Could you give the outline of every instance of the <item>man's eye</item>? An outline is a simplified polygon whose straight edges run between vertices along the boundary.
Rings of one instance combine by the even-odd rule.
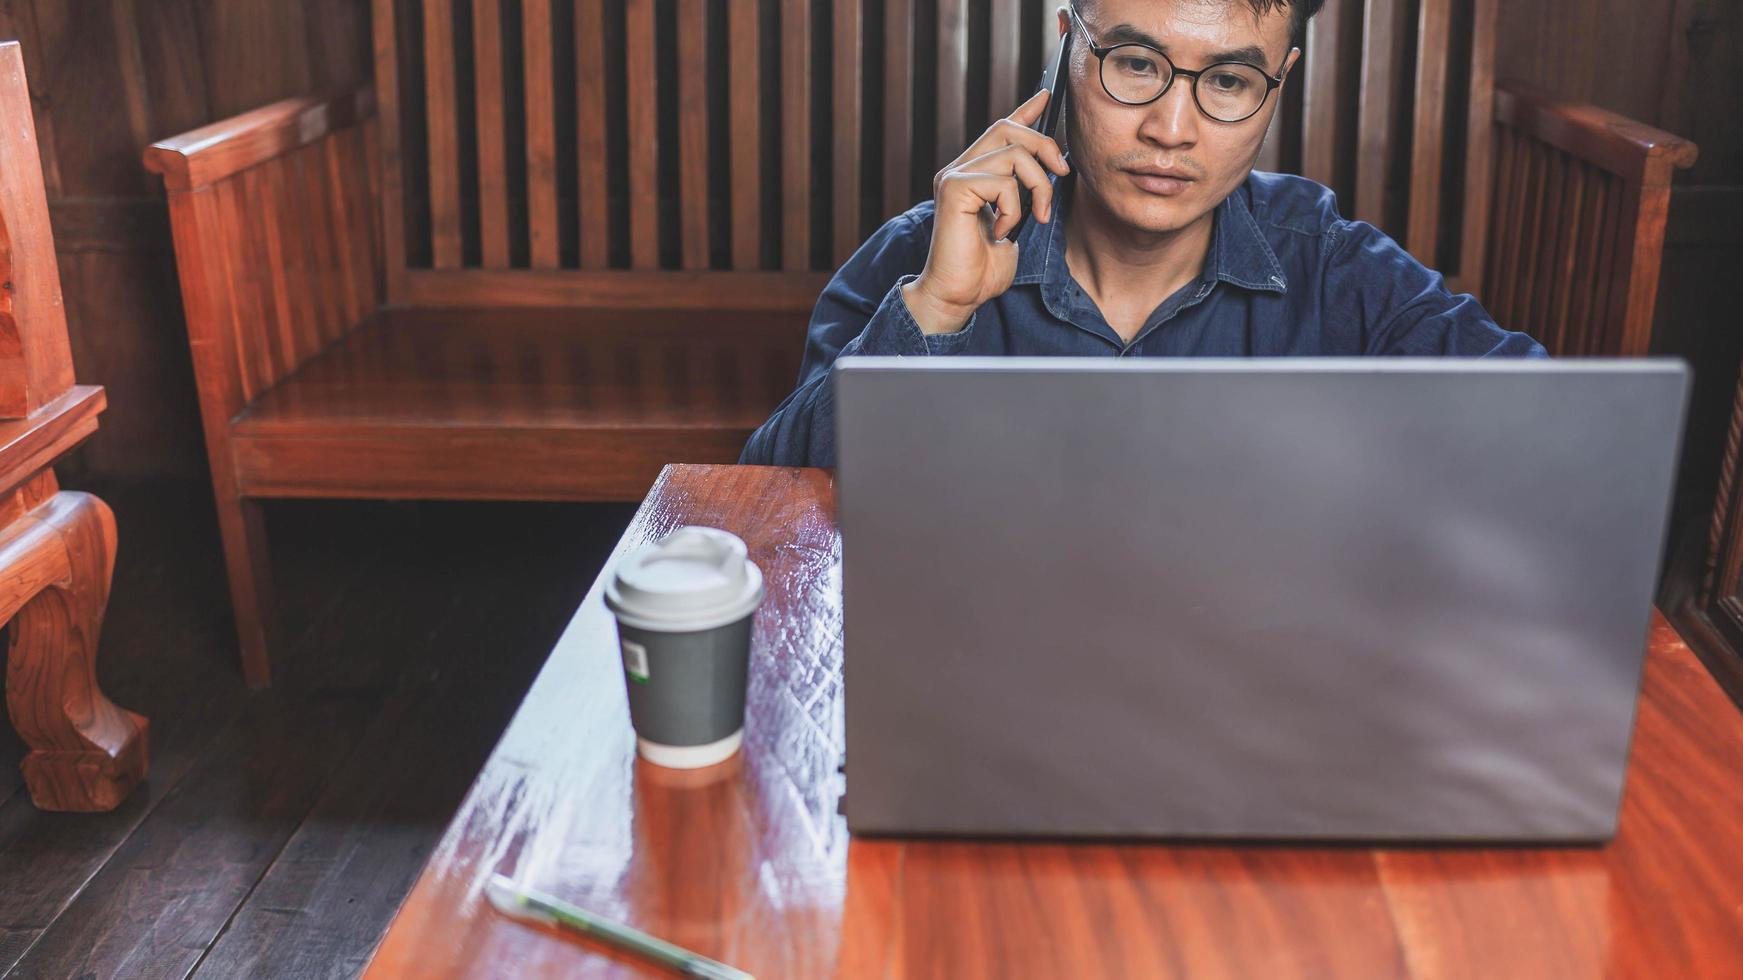
[[[1231,72],[1218,72],[1207,77],[1212,88],[1221,93],[1237,93],[1245,89],[1249,83],[1248,79],[1237,73]]]
[[[1119,70],[1127,74],[1138,76],[1154,75],[1157,70],[1156,62],[1151,59],[1127,56],[1118,58],[1116,66]]]

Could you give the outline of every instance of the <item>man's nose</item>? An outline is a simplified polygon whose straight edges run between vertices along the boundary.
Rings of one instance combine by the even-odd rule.
[[[1139,134],[1146,141],[1165,147],[1191,146],[1196,143],[1199,133],[1200,113],[1193,99],[1191,80],[1184,77],[1176,77],[1161,98],[1146,107]]]

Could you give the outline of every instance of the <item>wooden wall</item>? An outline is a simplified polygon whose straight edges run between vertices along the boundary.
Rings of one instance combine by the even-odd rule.
[[[0,37],[23,41],[35,104],[79,378],[109,386],[111,406],[102,431],[76,458],[75,467],[97,476],[202,476],[205,470],[162,193],[138,162],[145,143],[287,95],[327,90],[364,80],[370,72],[368,0],[0,0]],[[1688,454],[1698,483],[1714,468],[1743,334],[1721,320],[1743,248],[1743,132],[1723,110],[1743,106],[1743,7],[1734,0],[1511,0],[1501,5],[1499,72],[1615,109],[1699,141],[1702,163],[1678,191],[1669,236],[1659,324],[1664,348],[1695,359],[1701,375]]]
[[[1654,351],[1687,358],[1696,374],[1679,488],[1666,590],[1684,587],[1701,571],[1707,524],[1743,348],[1736,284],[1743,262],[1743,127],[1736,122],[1743,105],[1743,4],[1735,0],[1533,0],[1502,4],[1497,73],[1592,102],[1697,141],[1701,152],[1696,168],[1679,177],[1672,204],[1654,332]]]
[[[162,187],[141,165],[141,151],[149,142],[282,97],[356,84],[370,77],[368,0],[0,0],[0,39],[18,39],[24,47],[78,380],[107,386],[110,406],[97,436],[62,469],[68,477],[203,477],[206,471]]]

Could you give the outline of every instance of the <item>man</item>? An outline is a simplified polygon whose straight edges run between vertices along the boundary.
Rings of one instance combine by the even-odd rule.
[[[1251,171],[1300,49],[1292,45],[1325,0],[1081,0],[1059,12],[1060,29],[1074,34],[1065,87],[1065,148],[1035,130],[1048,96],[1040,92],[988,131],[934,179],[934,197],[883,225],[834,276],[814,309],[798,388],[746,444],[741,463],[834,466],[835,454],[831,366],[837,357],[859,355],[1299,356],[1366,355],[1545,356],[1531,338],[1502,330],[1471,296],[1450,294],[1441,280],[1375,227],[1339,217],[1331,191],[1307,179]],[[1019,221],[1019,185],[1032,193],[1032,215],[1014,241],[1003,238]],[[997,215],[988,234],[982,212]]]

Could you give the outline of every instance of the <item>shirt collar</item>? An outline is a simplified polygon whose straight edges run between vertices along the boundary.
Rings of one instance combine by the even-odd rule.
[[[1214,212],[1212,238],[1206,262],[1204,281],[1220,280],[1245,289],[1283,293],[1288,285],[1280,264],[1247,203],[1247,189],[1244,184],[1217,206]],[[1045,223],[1030,219],[1018,234],[1019,258],[1013,285],[1062,283],[1070,276],[1065,260],[1066,240],[1064,226],[1075,181],[1073,174],[1062,178],[1051,176],[1055,187],[1053,221]]]

